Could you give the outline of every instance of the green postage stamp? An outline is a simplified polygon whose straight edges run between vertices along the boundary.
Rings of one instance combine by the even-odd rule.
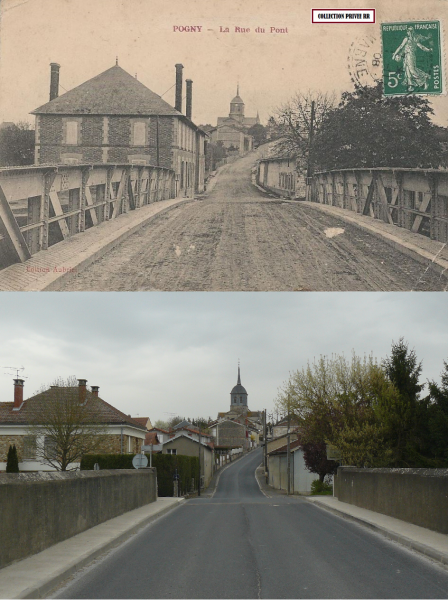
[[[385,96],[409,95],[423,94],[438,95],[445,93],[445,85],[443,69],[443,54],[440,21],[424,21],[393,23],[381,23],[381,28],[383,55],[383,92]]]

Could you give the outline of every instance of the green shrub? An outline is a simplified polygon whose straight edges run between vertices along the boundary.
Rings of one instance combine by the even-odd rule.
[[[15,445],[13,446],[10,445],[8,452],[7,459],[6,472],[9,473],[19,473],[19,468],[18,457],[16,447]]]
[[[314,495],[331,495],[333,492],[333,486],[330,484],[326,482],[321,482],[320,480],[316,480],[312,482],[311,487],[311,494]]]
[[[153,454],[152,461],[152,466],[156,468],[157,472],[158,492],[159,497],[167,496],[168,497],[173,495],[173,479],[176,469],[179,475],[179,494],[183,495],[191,491],[191,482],[194,478],[196,489],[198,484],[199,462],[198,457],[194,457],[181,455],[157,454]],[[92,454],[83,456],[80,466],[81,470],[93,470],[95,463],[98,463],[101,470],[108,469],[133,469],[132,461],[135,454]]]

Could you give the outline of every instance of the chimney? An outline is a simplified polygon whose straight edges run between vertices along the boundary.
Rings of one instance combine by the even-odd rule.
[[[60,65],[57,63],[50,63],[51,71],[50,94],[50,101],[58,97],[59,93],[59,73]]]
[[[96,397],[98,397],[99,393],[99,386],[91,386],[91,390],[92,394]]]
[[[81,405],[85,404],[86,400],[86,388],[87,380],[85,379],[78,379],[79,389],[79,402]]]
[[[175,109],[180,112],[182,112],[182,89],[183,65],[179,63],[175,65],[176,71],[176,84],[175,105]]]
[[[24,380],[22,379],[14,379],[14,403],[13,410],[19,410],[23,402],[23,392]]]
[[[187,118],[192,119],[192,86],[193,82],[191,79],[187,79],[186,82],[186,114]]]

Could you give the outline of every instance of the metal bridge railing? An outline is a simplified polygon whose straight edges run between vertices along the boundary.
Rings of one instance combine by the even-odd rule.
[[[32,255],[76,234],[123,214],[151,203],[175,197],[176,187],[174,172],[169,169],[153,166],[96,164],[92,165],[57,165],[4,168],[0,169],[0,268],[27,260]]]

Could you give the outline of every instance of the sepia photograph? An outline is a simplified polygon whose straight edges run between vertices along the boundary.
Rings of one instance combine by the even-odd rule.
[[[365,13],[358,3],[337,13],[322,12],[309,2],[209,2],[199,0],[187,6],[154,0],[5,0],[1,1],[0,100],[0,291],[445,291],[448,250],[448,144],[444,25],[448,7],[444,0],[365,4]]]

